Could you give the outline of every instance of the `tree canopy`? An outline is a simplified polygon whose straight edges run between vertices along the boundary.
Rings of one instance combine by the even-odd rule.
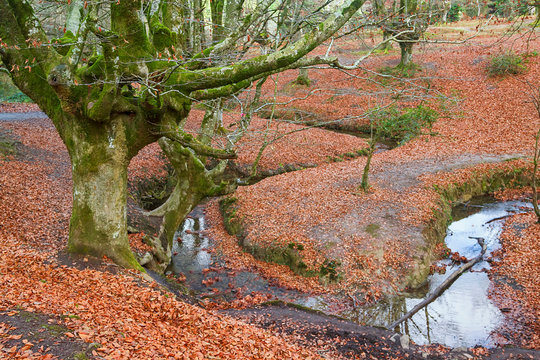
[[[204,8],[202,0],[156,1],[97,1],[35,2],[16,0],[1,0],[0,5],[0,55],[15,84],[50,117],[67,148],[72,162],[73,202],[68,245],[69,251],[109,257],[125,267],[141,268],[129,247],[126,216],[127,168],[130,160],[146,145],[158,141],[176,171],[176,185],[168,201],[150,214],[163,218],[159,234],[154,239],[154,267],[163,270],[170,260],[173,234],[186,215],[203,197],[228,192],[235,185],[222,181],[221,176],[228,160],[235,157],[234,145],[247,126],[248,117],[242,120],[238,130],[226,136],[226,143],[220,147],[213,146],[212,137],[219,128],[217,115],[206,117],[196,135],[183,129],[193,101],[215,99],[233,94],[270,75],[287,69],[336,61],[325,57],[305,57],[308,53],[338,31],[363,4],[364,0],[314,2],[221,0],[210,1],[210,11]],[[207,162],[208,157],[220,160],[210,166]]]

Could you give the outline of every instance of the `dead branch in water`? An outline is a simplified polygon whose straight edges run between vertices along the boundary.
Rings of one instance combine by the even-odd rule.
[[[483,238],[471,237],[469,238],[476,239],[482,248],[480,255],[477,256],[461,266],[444,281],[427,297],[402,317],[386,327],[389,330],[393,330],[400,324],[406,320],[410,318],[417,312],[424,307],[432,302],[441,295],[443,291],[453,284],[458,277],[466,271],[470,269],[473,265],[480,261],[483,257],[487,248]]]

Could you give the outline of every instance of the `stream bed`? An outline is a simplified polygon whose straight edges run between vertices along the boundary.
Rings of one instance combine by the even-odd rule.
[[[423,299],[461,265],[452,263],[449,259],[441,260],[438,264],[447,266],[446,273],[431,275],[425,287],[414,292],[379,302],[373,306],[352,310],[336,311],[336,305],[348,301],[334,296],[314,296],[276,286],[252,271],[231,271],[226,269],[224,263],[214,252],[211,240],[203,235],[205,226],[202,208],[196,208],[175,235],[182,241],[174,241],[172,271],[187,276],[185,284],[195,292],[199,298],[208,298],[229,301],[250,294],[264,294],[270,298],[299,304],[317,310],[337,315],[363,325],[376,326],[385,326],[398,319]],[[482,261],[461,276],[433,302],[422,309],[411,318],[400,325],[400,332],[407,335],[418,345],[438,343],[452,347],[495,346],[489,334],[501,324],[503,316],[498,308],[492,304],[488,296],[490,281],[485,270],[489,269],[489,261]],[[449,225],[445,243],[450,250],[470,259],[478,255],[481,249],[474,237],[484,238],[488,249],[483,259],[488,259],[492,252],[500,248],[499,238],[505,216],[523,211],[529,204],[517,201],[497,202],[488,197],[478,197],[466,204],[455,207],[452,213],[453,222]]]
[[[503,319],[501,312],[488,297],[488,289],[491,284],[486,271],[490,267],[489,262],[484,260],[474,265],[470,271],[463,274],[433,302],[418,312],[410,319],[400,325],[400,332],[408,335],[417,344],[441,343],[451,347],[471,347],[477,345],[492,348],[495,344],[489,336],[500,324]],[[493,251],[501,247],[499,240],[505,216],[523,211],[529,204],[518,201],[496,202],[486,197],[482,197],[454,208],[452,215],[454,220],[449,226],[445,240],[447,247],[453,252],[457,252],[468,259],[474,258],[480,254],[481,248],[475,237],[484,238],[487,248],[484,259],[488,259]],[[453,264],[450,259],[440,260],[438,265],[447,265],[445,274],[436,273],[430,276],[425,290],[403,296],[396,297],[386,302],[381,302],[370,308],[361,310],[356,315],[356,321],[371,325],[384,326],[398,319],[418,303],[457,269],[462,264]],[[350,319],[354,314],[349,314]]]

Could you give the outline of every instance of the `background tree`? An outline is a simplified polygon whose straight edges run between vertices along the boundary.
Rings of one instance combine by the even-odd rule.
[[[154,244],[156,259],[154,267],[163,269],[170,262],[172,239],[175,231],[186,215],[203,197],[230,191],[232,187],[219,178],[229,159],[235,158],[234,145],[247,125],[241,121],[236,131],[222,136],[221,147],[215,142],[216,128],[213,121],[203,121],[197,134],[190,134],[184,129],[193,101],[218,99],[235,93],[261,78],[286,69],[337,61],[324,57],[304,58],[307,54],[343,26],[363,4],[363,0],[338,1],[326,19],[296,41],[284,42],[269,54],[253,57],[248,54],[268,17],[275,1],[259,1],[249,8],[245,1],[233,1],[222,6],[212,5],[212,19],[232,19],[226,32],[214,31],[213,44],[206,44],[205,15],[202,0],[164,1],[89,1],[45,2],[33,5],[23,0],[0,0],[0,55],[15,84],[49,116],[68,150],[72,165],[73,191],[73,207],[69,230],[68,250],[72,252],[107,256],[124,267],[141,268],[129,247],[126,214],[127,168],[131,159],[145,146],[157,140],[176,171],[176,185],[169,199],[151,214],[162,217],[162,225]],[[54,29],[59,18],[49,16],[51,9],[67,14],[60,36],[55,39],[48,37],[44,29]],[[209,168],[207,158],[218,159]]]
[[[415,0],[393,0],[389,6],[384,0],[373,0],[373,11],[376,17],[381,24],[383,35],[383,44],[387,49],[390,39],[398,42],[401,52],[401,58],[398,68],[405,68],[411,65],[413,45],[421,38],[427,28],[431,14],[431,2],[425,3]]]

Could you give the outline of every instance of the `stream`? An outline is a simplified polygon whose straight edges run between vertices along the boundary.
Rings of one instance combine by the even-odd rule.
[[[270,283],[255,272],[227,270],[223,261],[214,253],[212,241],[200,233],[206,228],[202,208],[196,208],[178,231],[176,237],[183,240],[174,242],[172,272],[186,274],[186,285],[194,291],[199,298],[215,298],[228,301],[250,294],[262,293],[279,300],[296,303],[317,310],[338,315],[362,325],[385,326],[398,319],[424,298],[461,265],[452,263],[449,259],[441,260],[438,264],[447,266],[445,275],[436,273],[430,276],[424,288],[380,302],[370,307],[352,310],[336,311],[336,307],[345,300],[330,296],[314,296],[283,288]],[[438,343],[453,347],[496,346],[489,335],[501,324],[503,316],[498,308],[492,304],[488,296],[490,281],[485,270],[490,268],[488,261],[480,261],[470,271],[463,274],[437,299],[400,325],[400,332],[407,335],[418,345]],[[445,243],[450,250],[470,259],[480,254],[480,247],[474,237],[483,237],[487,245],[485,260],[501,246],[498,239],[505,219],[493,220],[522,211],[531,204],[517,201],[497,202],[488,197],[478,197],[464,205],[455,206],[452,213],[453,222],[449,225]]]

